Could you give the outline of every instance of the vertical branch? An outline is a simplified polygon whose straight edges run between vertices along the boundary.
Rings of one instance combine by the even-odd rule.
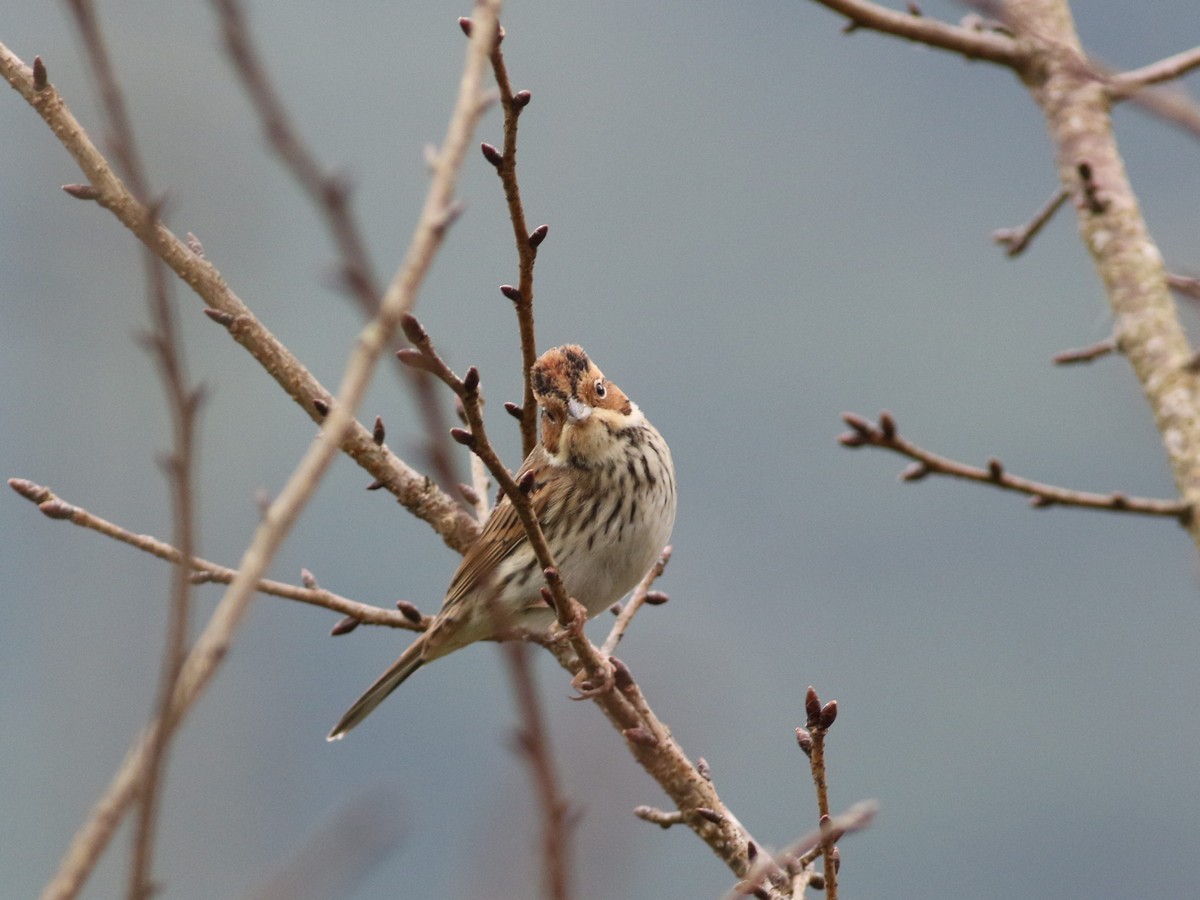
[[[519,420],[522,439],[522,457],[527,457],[537,443],[537,405],[533,393],[530,374],[537,357],[533,310],[533,274],[538,248],[548,232],[548,226],[542,225],[530,233],[526,222],[516,170],[517,133],[519,116],[532,99],[529,91],[513,92],[501,48],[504,32],[501,28],[490,58],[504,113],[504,144],[502,153],[487,143],[483,145],[484,155],[495,167],[503,185],[519,261],[519,279],[516,287],[504,286],[500,289],[514,304],[518,319],[522,352],[523,398]],[[459,21],[466,33],[471,33],[471,21],[464,19]]]
[[[89,59],[110,128],[114,157],[128,180],[132,192],[146,209],[140,227],[146,246],[143,253],[150,316],[154,327],[146,341],[154,356],[166,394],[173,432],[173,450],[165,463],[172,499],[174,542],[184,560],[192,560],[196,543],[193,481],[196,419],[202,393],[189,387],[166,275],[153,244],[157,242],[160,203],[152,200],[124,100],[91,0],[72,0],[69,4]],[[153,893],[152,875],[153,857],[169,748],[176,722],[170,714],[171,699],[187,653],[191,593],[190,568],[183,564],[172,569],[172,590],[156,702],[156,717],[161,723],[147,743],[145,767],[139,783],[140,804],[133,841],[128,892],[129,900],[143,900]]]
[[[574,829],[569,806],[562,793],[531,671],[527,645],[517,641],[504,643],[515,691],[519,714],[523,724],[517,736],[519,749],[529,763],[540,809],[543,835],[541,845],[543,868],[544,892],[547,900],[569,900],[571,893],[569,884],[570,866],[569,862],[570,840]]]

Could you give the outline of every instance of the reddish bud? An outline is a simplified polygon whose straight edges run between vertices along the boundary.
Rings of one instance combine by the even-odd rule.
[[[204,314],[211,320],[224,327],[229,328],[233,323],[235,318],[232,314],[213,308],[204,308]]]
[[[471,366],[468,370],[463,380],[463,390],[468,394],[472,394],[476,392],[479,386],[480,380],[480,375],[478,370],[475,366]]]
[[[475,507],[479,502],[479,496],[472,486],[460,482],[457,486],[461,496],[470,504]]]
[[[428,339],[428,334],[415,316],[406,313],[401,318],[400,324],[403,332],[409,341],[415,345],[422,343]]]
[[[708,807],[697,807],[693,809],[695,813],[706,820],[715,824],[721,824],[725,818],[722,814]]]
[[[1048,497],[1038,495],[1030,498],[1030,506],[1034,508],[1046,508],[1055,505],[1056,501]]]
[[[699,757],[697,760],[696,768],[699,775],[706,781],[711,782],[712,779],[710,766],[704,757]]]
[[[523,296],[519,289],[511,285],[501,285],[499,289],[504,296],[517,305],[522,302]]]
[[[366,489],[368,491],[376,491],[384,487],[386,483],[382,480],[377,479],[369,484]]]
[[[746,853],[748,861],[752,861],[758,856],[758,849],[754,841],[748,839],[746,846]]]
[[[435,368],[435,364],[419,350],[412,348],[405,348],[396,352],[396,357],[404,364],[414,368],[429,372],[433,372]]]
[[[904,469],[899,476],[901,480],[907,482],[913,482],[921,480],[928,476],[932,472],[926,463],[917,461],[911,464]]]
[[[870,434],[874,429],[870,422],[861,416],[854,413],[842,413],[842,421],[857,433],[865,436]]]
[[[1113,492],[1110,496],[1110,503],[1113,509],[1124,509],[1128,508],[1129,502],[1128,498],[1123,492]]]
[[[186,235],[186,244],[193,254],[202,258],[204,257],[204,249],[202,244],[196,235],[189,231]]]
[[[533,230],[528,237],[528,243],[530,247],[534,249],[538,248],[545,239],[548,233],[549,228],[547,224],[542,224]]]
[[[992,457],[987,461],[987,465],[989,476],[993,481],[1000,481],[1004,475],[1004,467],[1002,463],[999,459]]]
[[[504,404],[504,409],[513,417],[519,421],[523,421],[523,411],[520,405],[515,403],[506,401]]]
[[[807,729],[800,727],[795,728],[797,742],[799,747],[807,756],[811,756],[813,741],[810,733]]]
[[[409,601],[401,600],[397,600],[395,604],[397,608],[406,619],[415,623],[419,623],[422,619],[421,613],[417,607]]]
[[[522,90],[513,95],[513,106],[518,112],[524,109],[531,101],[531,93],[527,90]]]
[[[455,427],[450,429],[450,434],[453,439],[460,444],[469,448],[474,447],[476,440],[474,435],[469,431],[465,429]]]
[[[468,38],[472,35],[473,23],[471,19],[467,17],[459,17],[458,22],[459,26],[463,32]]]
[[[908,13],[915,17],[919,17],[923,16],[923,12],[917,3],[911,1],[906,4]]]
[[[46,488],[26,479],[12,478],[8,480],[8,486],[29,501],[40,504],[51,497],[51,492]]]
[[[863,434],[855,432],[847,432],[838,437],[839,444],[848,448],[857,448],[867,444],[867,439]]]
[[[897,432],[895,421],[891,414],[887,411],[881,411],[879,419],[879,428],[884,438],[889,441],[894,440]]]
[[[311,571],[306,568],[302,568],[301,573],[301,580],[304,587],[311,590],[313,589],[317,589],[318,585],[316,580]]]
[[[819,722],[821,710],[821,706],[818,694],[811,685],[806,689],[805,706],[808,727],[815,727]]]
[[[71,519],[76,512],[76,507],[61,500],[57,498],[45,501],[39,504],[39,510],[48,517],[54,519]]]
[[[48,86],[48,76],[46,68],[40,56],[35,56],[32,67],[33,83],[35,90],[40,92]]]
[[[334,625],[330,632],[331,636],[340,636],[352,632],[360,625],[360,621],[351,616],[347,616]]]
[[[85,184],[67,184],[62,186],[62,190],[70,196],[82,200],[95,200],[99,197],[99,193],[98,189],[91,185]]]
[[[621,733],[632,743],[644,747],[655,747],[658,743],[658,739],[645,728],[641,726],[636,726],[632,728],[626,729]]]
[[[313,398],[312,403],[314,410],[318,415],[322,419],[327,416],[331,405],[326,400],[319,398]]]
[[[372,436],[375,444],[380,446],[384,443],[386,435],[386,430],[381,416],[377,416],[374,423]]]
[[[517,482],[517,486],[522,494],[528,494],[532,492],[536,484],[536,477],[535,472],[531,470],[524,473]]]
[[[665,593],[661,591],[648,591],[644,597],[644,602],[649,605],[661,605],[669,601],[669,596]]]
[[[627,691],[635,687],[635,683],[631,672],[626,664],[618,658],[609,656],[609,661],[612,666],[614,675],[614,682],[617,688],[623,691]]]
[[[820,719],[820,727],[826,730],[831,727],[837,717],[837,713],[838,709],[836,700],[831,700],[821,708]]]
[[[503,157],[499,150],[493,145],[483,141],[480,148],[483,155],[486,160],[495,167],[498,168],[502,165]]]

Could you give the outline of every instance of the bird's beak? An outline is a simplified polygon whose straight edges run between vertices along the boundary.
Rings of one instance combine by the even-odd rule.
[[[568,400],[567,407],[568,415],[571,420],[577,422],[583,422],[592,414],[592,408],[574,397]]]

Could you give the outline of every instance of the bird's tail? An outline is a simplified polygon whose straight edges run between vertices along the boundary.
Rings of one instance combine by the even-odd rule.
[[[339,740],[364,719],[395,689],[423,664],[424,635],[411,644],[391,666],[383,673],[345,713],[327,737],[328,741]]]

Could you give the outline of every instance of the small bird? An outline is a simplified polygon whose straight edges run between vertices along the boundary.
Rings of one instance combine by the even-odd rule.
[[[567,591],[586,608],[589,619],[608,608],[636,585],[658,556],[670,536],[677,508],[674,469],[668,445],[635,404],[605,376],[579,345],[566,345],[544,352],[531,371],[532,388],[541,410],[541,440],[524,462],[515,479],[534,473],[530,499]],[[441,609],[429,627],[349,709],[327,737],[339,740],[375,709],[395,689],[422,665],[476,641],[501,637],[515,630],[548,631],[556,617],[542,597],[543,574],[512,503],[505,496],[493,509],[477,541],[465,555],[451,581]]]

